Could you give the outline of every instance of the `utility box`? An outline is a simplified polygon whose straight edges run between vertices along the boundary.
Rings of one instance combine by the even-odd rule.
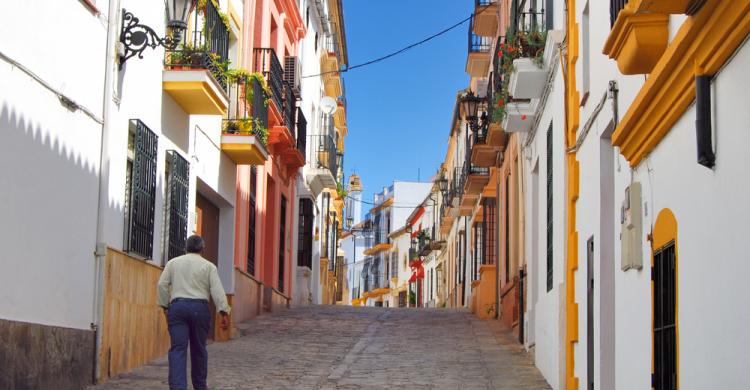
[[[630,269],[642,269],[643,265],[643,230],[642,195],[641,184],[637,182],[633,182],[625,191],[625,198],[621,207],[621,268],[624,272]]]

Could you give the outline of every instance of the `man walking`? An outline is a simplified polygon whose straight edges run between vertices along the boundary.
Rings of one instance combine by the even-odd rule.
[[[228,329],[230,308],[215,265],[201,256],[204,246],[203,238],[194,234],[187,239],[186,248],[187,254],[168,261],[158,282],[158,305],[163,308],[166,316],[171,340],[171,347],[168,355],[169,365],[169,384],[171,390],[187,390],[186,368],[187,364],[187,348],[190,344],[191,370],[192,385],[195,390],[206,390],[207,366],[208,357],[206,347],[206,341],[211,322],[211,314],[208,307],[209,296],[213,298],[214,303],[221,316],[221,329]]]

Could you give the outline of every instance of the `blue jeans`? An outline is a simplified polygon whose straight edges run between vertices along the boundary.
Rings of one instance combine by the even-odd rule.
[[[188,342],[190,346],[191,372],[192,383],[195,390],[203,390],[207,388],[207,365],[208,357],[206,347],[206,340],[210,327],[211,317],[207,301],[177,298],[171,302],[167,315],[169,332],[171,339],[171,347],[168,355],[169,365],[169,384],[171,390],[187,390],[186,368],[187,364],[187,354]]]

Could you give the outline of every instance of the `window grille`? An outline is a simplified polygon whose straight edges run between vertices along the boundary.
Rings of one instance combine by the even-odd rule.
[[[298,241],[299,245],[298,252],[298,266],[303,266],[312,269],[312,247],[313,225],[313,203],[311,199],[304,198],[300,199],[299,210],[299,232]]]
[[[654,266],[652,272],[654,292],[654,331],[653,337],[654,347],[654,375],[653,386],[655,390],[675,390],[677,386],[676,355],[677,346],[676,329],[676,281],[675,272],[676,258],[674,241],[666,246],[654,253]]]
[[[185,254],[185,250],[187,235],[188,214],[189,178],[189,162],[185,159],[176,151],[170,149],[167,153],[167,206],[165,218],[166,238],[166,260]]]
[[[255,257],[256,239],[255,235],[257,211],[256,208],[257,180],[257,170],[256,166],[251,166],[250,179],[249,210],[248,244],[247,263],[247,273],[255,276]]]
[[[153,248],[156,186],[156,174],[158,147],[158,136],[154,133],[140,120],[132,119],[129,125],[129,130],[132,135],[133,157],[128,174],[129,178],[129,190],[126,190],[126,202],[128,206],[126,221],[125,251],[132,253],[147,259],[151,259],[153,255]]]

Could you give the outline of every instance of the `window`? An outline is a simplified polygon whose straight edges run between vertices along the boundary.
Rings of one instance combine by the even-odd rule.
[[[189,162],[180,155],[177,151],[169,150],[166,156],[166,185],[167,191],[166,196],[165,219],[165,247],[164,252],[165,258],[165,262],[175,257],[185,254],[185,250],[187,235],[187,228],[189,185]]]
[[[256,242],[255,240],[256,236],[255,232],[256,224],[256,217],[257,213],[256,208],[257,180],[257,170],[256,166],[251,166],[250,180],[249,209],[248,243],[247,262],[247,273],[255,276],[255,254]]]
[[[474,260],[472,268],[473,279],[475,280],[479,279],[479,265],[485,263],[484,257],[486,256],[483,252],[484,248],[484,244],[485,239],[483,235],[485,231],[483,222],[476,222],[474,226],[474,243],[473,247],[474,251]]]
[[[676,351],[677,347],[676,330],[676,286],[675,267],[676,263],[675,244],[671,242],[654,253],[654,266],[652,270],[652,274],[654,293],[653,297],[654,317],[653,339],[654,345],[654,373],[653,386],[655,390],[672,390],[677,389]]]
[[[298,251],[298,266],[307,267],[312,269],[312,247],[313,225],[313,203],[311,199],[304,198],[300,199],[299,206]]]
[[[124,250],[150,260],[153,255],[154,221],[155,213],[156,178],[158,136],[154,133],[140,120],[132,119],[129,124],[128,160],[126,177],[126,216]]]
[[[496,198],[484,198],[483,202],[484,208],[484,222],[482,225],[483,230],[482,234],[483,242],[482,240],[483,251],[482,264],[495,264],[496,250],[496,233],[495,225],[497,212],[496,209]]]
[[[551,290],[553,286],[553,169],[552,146],[552,122],[547,130],[546,143],[546,194],[547,198],[546,202],[547,210],[546,230],[547,236],[546,242],[547,246],[546,260],[547,266],[547,291]]]
[[[284,290],[285,258],[286,228],[286,216],[287,200],[285,196],[281,194],[280,213],[280,224],[279,247],[279,260],[278,283],[278,287],[279,291],[283,292]]]

